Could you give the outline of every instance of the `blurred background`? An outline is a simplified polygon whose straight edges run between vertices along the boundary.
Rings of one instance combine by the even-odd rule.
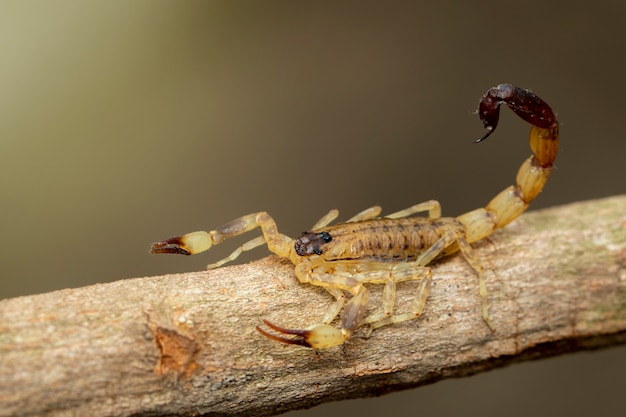
[[[480,96],[490,87],[504,81],[531,89],[552,105],[561,122],[561,150],[550,181],[531,209],[620,194],[625,192],[624,107],[626,62],[626,3],[620,1],[570,2],[447,2],[149,1],[0,1],[0,258],[1,262],[0,299],[128,278],[197,270],[229,253],[237,243],[198,257],[149,256],[150,242],[200,229],[212,229],[240,215],[267,209],[285,233],[296,236],[332,208],[339,208],[344,219],[371,205],[381,204],[389,213],[432,198],[441,201],[445,215],[453,216],[486,204],[492,196],[513,182],[519,165],[529,154],[527,125],[505,110],[497,133],[481,145],[471,143],[484,133],[475,111]],[[358,414],[362,416],[468,415],[501,416],[606,415],[621,409],[626,376],[626,349],[622,347],[523,364],[465,379],[452,380],[375,399],[344,401],[289,414],[302,416]],[[261,248],[242,260],[257,259],[269,253]]]

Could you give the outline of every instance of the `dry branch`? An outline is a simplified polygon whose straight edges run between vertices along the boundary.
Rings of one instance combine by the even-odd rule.
[[[272,256],[250,264],[192,273],[134,279],[0,301],[0,415],[87,415],[91,416],[168,415],[268,415],[340,399],[370,396],[490,369],[516,361],[626,342],[626,196],[578,203],[527,214],[489,239],[475,246],[486,267],[491,318],[496,330],[492,334],[481,319],[477,278],[459,256],[439,263],[434,268],[434,283],[424,315],[417,320],[376,330],[368,340],[360,332],[343,346],[319,352],[269,341],[254,330],[262,317],[286,326],[299,327],[318,322],[332,299],[321,289],[298,284],[289,263]],[[410,282],[399,287],[400,309],[411,293]]]

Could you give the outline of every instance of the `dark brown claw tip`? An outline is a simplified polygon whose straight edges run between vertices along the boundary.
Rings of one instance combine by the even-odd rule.
[[[179,237],[175,237],[160,242],[156,242],[151,245],[150,254],[173,254],[192,255],[189,251],[185,249],[181,246],[181,242]]]
[[[306,330],[287,329],[276,325],[272,323],[267,320],[263,319],[264,324],[277,332],[289,335],[295,335],[297,338],[287,338],[274,335],[264,330],[259,326],[256,327],[257,331],[272,340],[288,344],[292,344],[307,347],[312,347],[305,339],[310,333],[310,331]]]

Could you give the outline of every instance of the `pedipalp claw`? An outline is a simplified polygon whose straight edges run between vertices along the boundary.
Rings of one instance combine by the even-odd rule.
[[[276,331],[280,333],[290,335],[294,335],[298,337],[294,338],[288,338],[274,335],[264,330],[260,326],[256,326],[256,328],[260,333],[269,338],[276,341],[288,344],[293,344],[307,347],[311,347],[309,343],[305,340],[309,334],[309,331],[305,330],[288,329],[276,325],[272,323],[267,320],[263,319],[263,321],[267,326]]]
[[[339,345],[345,342],[351,334],[349,332],[340,330],[326,324],[319,324],[313,325],[306,329],[301,330],[297,329],[289,329],[281,327],[272,323],[267,320],[263,319],[263,322],[269,327],[279,333],[296,336],[291,338],[274,335],[264,330],[259,326],[255,327],[259,332],[270,339],[287,344],[291,344],[318,349],[331,347]]]
[[[159,242],[153,243],[150,250],[150,254],[172,254],[193,255],[210,249],[214,243],[214,239],[213,234],[216,232],[196,231],[177,237],[170,238]]]
[[[151,245],[150,254],[176,254],[191,255],[191,253],[184,247],[180,237],[175,237],[160,242],[156,242]]]

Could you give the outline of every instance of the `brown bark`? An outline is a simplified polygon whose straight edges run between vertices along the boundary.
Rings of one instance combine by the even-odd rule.
[[[375,330],[367,340],[361,330],[343,346],[318,352],[295,346],[282,345],[261,336],[255,329],[262,317],[284,326],[300,328],[319,321],[331,300],[326,291],[297,283],[290,262],[273,256],[248,264],[192,273],[133,279],[0,301],[0,415],[78,415],[103,416],[156,415],[268,415],[340,399],[369,396],[479,372],[517,361],[626,342],[626,195],[570,205],[529,213],[475,247],[487,270],[490,312],[495,331],[491,333],[481,318],[477,278],[462,258],[455,256],[434,266],[434,282],[424,314],[420,319]],[[399,285],[399,309],[410,299],[411,283]],[[374,288],[370,305],[375,308],[381,288]]]

